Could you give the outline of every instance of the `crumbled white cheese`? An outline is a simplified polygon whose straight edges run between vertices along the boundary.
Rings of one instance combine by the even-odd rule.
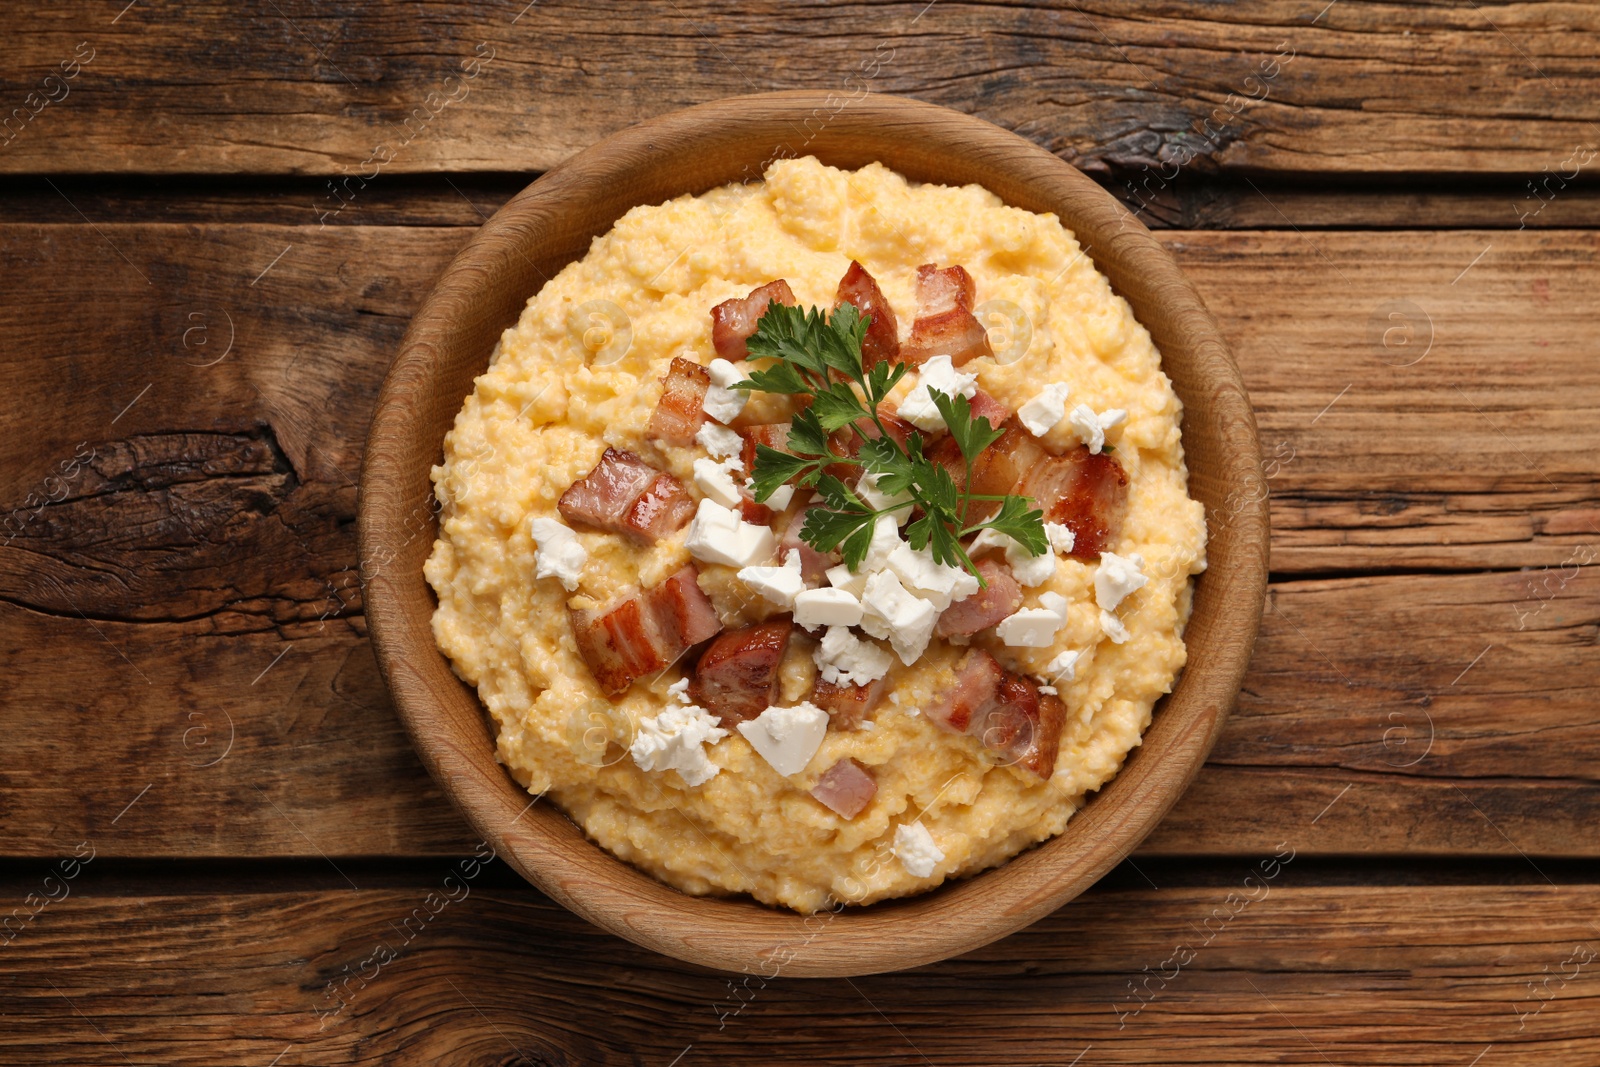
[[[770,559],[775,551],[776,540],[771,528],[744,522],[737,513],[710,499],[702,499],[686,536],[685,546],[691,555],[698,560],[736,567],[750,566]]]
[[[1117,644],[1124,643],[1130,636],[1129,632],[1121,621],[1114,613],[1101,609],[1099,621],[1102,629],[1113,642]]]
[[[864,610],[860,626],[873,636],[888,639],[904,664],[911,665],[921,656],[931,638],[939,613],[930,602],[908,592],[894,573],[886,570],[870,574],[861,602]]]
[[[997,548],[1007,552],[1015,542],[1007,535],[991,528],[983,528],[975,537],[968,550],[969,555],[976,556],[981,550],[989,548]]]
[[[1149,579],[1141,572],[1144,562],[1142,556],[1136,553],[1123,557],[1111,552],[1102,552],[1094,579],[1096,601],[1102,609],[1113,612],[1126,597],[1146,585]]]
[[[1039,595],[1039,607],[1021,609],[997,624],[995,631],[1005,645],[1012,647],[1047,647],[1052,644],[1056,633],[1066,622],[1067,603],[1066,598],[1051,590]]]
[[[851,571],[845,564],[839,564],[826,570],[825,575],[829,583],[833,587],[846,590],[859,598],[865,590],[868,575],[864,570],[859,572]]]
[[[1015,612],[996,625],[995,631],[1005,645],[1012,647],[1047,647],[1053,643],[1054,637],[1061,624],[1057,614],[1038,608],[1024,608]]]
[[[721,768],[711,762],[702,746],[706,743],[714,744],[728,735],[728,731],[718,726],[718,720],[705,709],[695,705],[670,705],[657,715],[641,719],[630,752],[635,763],[645,771],[677,770],[687,785],[699,786],[718,774]]]
[[[1046,685],[1041,685],[1037,687],[1038,693],[1054,696],[1058,696],[1058,691],[1054,686]]]
[[[916,383],[899,407],[897,414],[922,430],[931,432],[946,428],[944,420],[929,394],[930,387],[952,397],[959,395],[969,398],[975,394],[977,376],[956,371],[949,355],[936,355],[925,361],[918,370]]]
[[[834,626],[828,628],[818,646],[813,652],[813,658],[823,681],[838,685],[866,685],[884,677],[892,665],[893,657],[879,645],[859,639],[847,626]]]
[[[536,545],[536,578],[556,577],[567,591],[575,591],[589,554],[571,529],[558,521],[547,518],[536,518],[530,521],[530,533]]]
[[[1078,404],[1067,415],[1068,422],[1082,443],[1088,446],[1092,454],[1101,452],[1105,443],[1105,432],[1123,421],[1126,416],[1126,411],[1119,409],[1113,409],[1097,414],[1086,404]]]
[[[754,719],[738,724],[737,729],[779,775],[789,776],[803,772],[822,743],[830,719],[827,712],[807,701],[791,707],[769,707]]]
[[[785,483],[776,488],[766,501],[759,501],[776,512],[785,510],[791,502],[795,491],[794,484]],[[743,486],[753,500],[755,496],[754,477],[745,478]]]
[[[1055,657],[1046,665],[1044,677],[1054,684],[1069,683],[1075,680],[1077,665],[1082,653],[1078,650],[1066,650]]]
[[[671,699],[681,704],[687,704],[691,703],[687,692],[690,685],[690,678],[686,676],[668,687],[667,696]]]
[[[1009,536],[992,529],[987,528],[980,531],[969,548],[969,555],[990,547],[1001,548],[1016,580],[1024,587],[1033,587],[1044,583],[1056,574],[1058,559],[1052,550],[1036,556],[1031,555],[1026,547]],[[1060,526],[1071,538],[1071,531]],[[1046,524],[1049,536],[1049,526],[1060,524]]]
[[[792,608],[797,595],[805,589],[800,552],[796,549],[790,549],[787,553],[782,566],[757,566],[745,567],[738,571],[738,578],[754,591],[768,600],[785,608]]]
[[[693,461],[693,472],[695,485],[705,497],[729,508],[737,507],[741,499],[739,488],[731,476],[729,464],[740,465],[740,461],[735,458],[719,461],[712,459],[700,458]]]
[[[901,823],[896,829],[894,843],[891,850],[908,873],[917,878],[927,878],[932,874],[937,864],[945,859],[945,853],[937,847],[930,832],[920,823]]]
[[[1014,543],[1006,552],[1006,558],[1016,580],[1024,587],[1035,587],[1044,583],[1055,575],[1059,560],[1053,551],[1046,551],[1036,556],[1028,554],[1027,549],[1019,544]]]
[[[896,509],[890,513],[894,516],[897,525],[903,525],[910,517],[913,507],[913,496],[909,491],[893,496],[880,492],[877,485],[878,475],[870,472],[862,475],[855,488],[856,495],[866,504],[875,510]]]
[[[1060,553],[1070,553],[1075,546],[1075,532],[1065,524],[1046,522],[1044,526],[1047,537],[1054,551]]]
[[[748,391],[731,389],[732,384],[745,379],[745,375],[729,361],[719,358],[713,360],[708,366],[711,382],[707,389],[702,406],[707,415],[721,423],[729,423],[742,412],[748,400]]]
[[[943,611],[953,603],[977,592],[979,588],[978,579],[963,568],[937,563],[929,549],[913,550],[909,545],[901,544],[891,552],[887,561],[888,567],[913,594],[929,601],[937,611]]]
[[[1055,382],[1047,385],[1017,409],[1017,417],[1027,430],[1035,436],[1044,436],[1063,418],[1070,387],[1064,382]]]
[[[897,547],[904,543],[899,536],[898,525],[891,515],[883,515],[876,518],[872,537],[867,552],[859,569],[863,574],[883,570],[888,564],[889,557]]]
[[[806,589],[796,595],[793,603],[795,623],[808,628],[857,625],[861,620],[863,608],[861,601],[847,590],[836,588]]]
[[[696,441],[715,459],[723,459],[742,456],[744,441],[740,434],[722,425],[710,421],[702,423],[696,434]],[[743,469],[742,460],[735,469]]]

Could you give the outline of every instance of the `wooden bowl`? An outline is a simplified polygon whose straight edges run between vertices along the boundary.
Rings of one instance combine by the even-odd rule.
[[[675,958],[736,972],[814,976],[855,975],[911,967],[974,949],[1024,927],[1070,900],[1116,865],[1153,829],[1199,770],[1237,693],[1256,636],[1267,576],[1267,511],[1254,418],[1237,368],[1214,320],[1173,259],[1117,201],[1074,168],[1026,140],[974,117],[904,98],[784,92],[723,100],[666,115],[620,132],[549,171],[502,208],[450,264],[415,316],[381,391],[364,456],[359,507],[361,570],[372,640],[399,714],[429,771],[496,852],[551,898],[608,931]],[[760,176],[773,158],[808,155],[847,169],[879,161],[910,179],[956,185],[978,182],[1015,207],[1059,215],[1150,332],[1184,406],[1183,435],[1192,493],[1208,510],[1209,569],[1198,581],[1187,634],[1189,665],[1121,772],[1072,818],[1065,832],[997,868],[916,897],[806,918],[743,899],[687,896],[606,853],[550,803],[534,803],[496,761],[493,728],[472,690],[458,680],[434,642],[429,622],[436,603],[421,570],[436,535],[429,471],[441,459],[443,438],[501,334],[549,277],[577,258],[629,208]]]

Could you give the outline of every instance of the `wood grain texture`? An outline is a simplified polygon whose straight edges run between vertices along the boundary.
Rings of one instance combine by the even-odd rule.
[[[439,862],[410,888],[130,895],[89,885],[42,910],[4,949],[9,978],[0,991],[0,1061],[36,1064],[355,1064],[571,1065],[700,1063],[1016,1065],[1316,1063],[1465,1067],[1492,1046],[1482,1063],[1586,1067],[1600,1054],[1600,895],[1593,886],[1300,886],[1294,861],[1263,878],[1266,855],[1239,861],[1236,877],[1211,887],[1093,891],[1021,934],[941,965],[867,979],[730,978],[664,960],[595,930],[531,890],[489,889],[459,877],[459,862]]]
[[[1386,568],[1450,569],[1560,566],[1600,542],[1600,452],[1596,448],[1600,408],[1600,344],[1587,324],[1593,316],[1592,280],[1600,269],[1600,235],[1570,232],[1517,234],[1461,231],[1441,235],[1330,233],[1275,235],[1238,234],[1170,237],[1181,263],[1197,279],[1239,353],[1258,417],[1273,493],[1274,569],[1287,574]]]
[[[1600,371],[1587,300],[1600,279],[1600,239],[1589,233],[1299,233],[1287,231],[1235,233],[1175,232],[1163,238],[1204,294],[1236,351],[1261,425],[1272,494],[1275,571],[1287,576],[1388,569],[1558,568],[1595,538],[1600,519],[1593,430],[1600,413]],[[421,227],[186,225],[0,225],[0,277],[19,297],[0,309],[0,325],[19,392],[50,398],[52,418],[41,421],[25,403],[0,406],[0,506],[17,510],[85,440],[91,447],[176,431],[217,430],[245,437],[210,440],[210,450],[263,447],[288,461],[296,498],[342,493],[347,517],[363,432],[383,369],[428,284],[467,237],[460,229]],[[151,583],[130,597],[101,564],[62,568],[79,583],[102,582],[95,606],[101,616],[128,609],[163,618],[159,604],[175,598],[183,616],[208,595],[170,568],[120,579]],[[60,551],[43,522],[72,512],[65,504],[30,522],[9,549],[31,546],[26,558],[0,552],[0,573],[36,590],[25,602],[71,608],[34,575]],[[81,505],[62,544],[96,539],[93,509]],[[1384,347],[1381,331],[1408,323],[1411,348]],[[334,512],[307,501],[295,522],[327,520]],[[175,439],[139,460],[157,466],[182,440]],[[335,560],[313,564],[317,584],[340,572]],[[309,619],[327,611],[326,589],[301,591],[317,601]],[[1431,332],[1436,344],[1420,362],[1404,367]],[[143,509],[142,494],[110,498]],[[297,535],[277,531],[292,555]],[[236,347],[217,363],[231,333]]]
[[[1424,7],[1336,4],[1325,11],[1290,2],[1019,5],[916,0],[885,5],[690,2],[645,8],[625,4],[425,2],[392,9],[286,0],[203,6],[144,0],[130,9],[78,0],[14,16],[0,86],[6,109],[23,108],[0,155],[4,172],[364,174],[386,157],[382,172],[543,170],[620,127],[677,108],[735,94],[802,87],[852,97],[865,89],[914,96],[983,116],[1090,170],[1119,166],[1138,173],[1193,156],[1192,169],[1246,173],[1456,173],[1540,176],[1581,144],[1600,145],[1600,106],[1588,88],[1600,62],[1588,44],[1600,23],[1594,8],[1572,4]],[[85,42],[95,52],[58,103],[37,104],[44,81]],[[461,62],[492,53],[475,80],[462,81]],[[1293,54],[1271,79],[1258,80],[1264,62]]]
[[[0,549],[0,654],[12,684],[4,699],[11,746],[0,762],[0,838],[8,855],[55,855],[66,841],[101,832],[149,784],[103,846],[127,856],[436,854],[466,847],[471,835],[422,771],[392,715],[363,636],[352,524],[360,440],[385,364],[422,292],[466,235],[454,229],[240,225],[10,225],[0,226],[0,279],[18,298],[0,308],[0,346],[15,393],[40,403],[0,405],[0,512],[22,531]],[[1292,232],[1172,235],[1167,239],[1218,315],[1240,359],[1264,433],[1273,498],[1275,593],[1240,704],[1200,779],[1145,847],[1188,856],[1271,844],[1280,825],[1306,825],[1349,784],[1352,788],[1317,823],[1312,848],[1325,854],[1405,851],[1593,856],[1600,795],[1593,784],[1597,577],[1571,568],[1594,539],[1595,349],[1582,308],[1600,273],[1589,234],[1407,234],[1388,245],[1389,280],[1353,294],[1304,238]],[[1455,286],[1478,285],[1446,347],[1408,369],[1386,365],[1361,335],[1386,286],[1428,304],[1492,238],[1494,246]],[[1307,237],[1349,274],[1370,237],[1312,233]],[[97,454],[35,518],[24,502],[61,491],[49,478],[82,442]],[[1388,403],[1430,428],[1407,436],[1408,455],[1380,447],[1393,428]],[[86,780],[59,739],[64,729],[86,739],[100,772]],[[224,744],[232,721],[236,743],[225,761],[206,769]],[[231,317],[236,347],[210,368],[225,346]],[[1430,733],[1428,758],[1407,768]]]
[[[1570,581],[1529,592],[1529,574],[1413,575],[1276,583],[1241,699],[1200,777],[1144,846],[1143,853],[1193,856],[1266,849],[1292,827],[1311,828],[1300,847],[1313,854],[1599,855],[1600,790],[1591,770],[1600,748],[1595,650],[1600,624],[1600,569],[1591,565]],[[303,623],[287,631],[215,633],[206,619],[180,623],[92,620],[0,607],[0,631],[6,634],[8,754],[1,764],[0,834],[7,855],[50,856],[88,835],[112,856],[429,855],[463,849],[472,836],[418,765],[393,713],[357,625]],[[62,733],[83,738],[86,752],[63,749]],[[86,756],[102,771],[87,779],[74,770]],[[55,672],[80,681],[64,692]]]
[[[315,225],[321,219],[338,226],[478,226],[538,175],[531,173],[476,172],[393,174],[359,189],[336,216],[329,216],[327,179],[304,176],[257,177],[250,175],[0,175],[0,196],[7,204],[7,221],[15,223],[157,223]],[[1152,230],[1292,230],[1361,229],[1438,231],[1447,229],[1542,230],[1600,228],[1600,187],[1575,183],[1544,201],[1533,196],[1526,177],[1500,177],[1466,182],[1428,175],[1375,177],[1356,185],[1285,176],[1182,173],[1157,196],[1140,189],[1138,169],[1119,168],[1097,176],[1097,182],[1118,198]]]
[[[1597,575],[1582,560],[1595,528],[1594,249],[1570,229],[1596,226],[1596,188],[1550,178],[1577,145],[1595,145],[1595,10],[1571,4],[1466,5],[989,3],[663,5],[644,20],[619,5],[414,3],[386,8],[286,0],[229,5],[77,1],[10,12],[1,69],[0,374],[0,427],[0,855],[65,857],[87,836],[104,856],[14,938],[15,917],[61,886],[21,863],[0,867],[0,1063],[471,1063],[996,1063],[1592,1064],[1600,1059],[1594,963],[1567,980],[1578,947],[1600,948],[1600,896],[1590,864],[1563,875],[1559,855],[1595,855]],[[985,951],[901,976],[731,986],[601,934],[499,870],[429,920],[430,896],[475,840],[420,767],[376,677],[355,577],[353,474],[378,381],[419,298],[467,234],[491,213],[540,170],[637,118],[723,94],[810,84],[848,95],[860,65],[894,50],[872,83],[996,120],[1086,168],[1162,234],[1218,315],[1246,373],[1268,446],[1276,574],[1252,675],[1207,768],[1135,860],[1065,910]],[[1439,347],[1418,365],[1366,340],[1376,305],[1399,298],[1439,316]],[[1298,51],[1267,103],[1247,105],[1212,145],[1189,133],[1280,40]],[[1207,944],[1245,874],[1282,841],[1302,858]],[[14,110],[85,40],[97,51],[63,100],[23,123]],[[417,111],[482,40],[498,50],[467,97],[421,124]],[[1396,884],[1380,855],[1461,854],[1436,885]],[[122,860],[115,857],[262,856],[256,865]],[[360,180],[378,143],[397,151],[375,180]],[[1199,152],[1170,184],[1160,164]],[[403,950],[373,975],[377,943]],[[1175,948],[1200,951],[1168,981]],[[1189,876],[1236,861],[1238,878]],[[357,855],[416,856],[387,868]]]

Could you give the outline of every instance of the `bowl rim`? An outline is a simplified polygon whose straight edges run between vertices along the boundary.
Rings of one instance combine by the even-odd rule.
[[[1171,255],[1121,203],[1075,168],[1033,143],[973,116],[898,96],[791,91],[726,98],[663,115],[617,132],[546,172],[493,215],[448,265],[414,316],[380,390],[363,455],[358,513],[358,567],[374,652],[399,716],[426,768],[477,832],[525,878],[569,910],[636,944],[685,961],[734,972],[807,976],[857,975],[916,966],[980,947],[1033,923],[1098,880],[1137,846],[1187,788],[1218,736],[1244,674],[1259,624],[1267,579],[1267,506],[1255,422],[1241,375],[1214,319]],[[439,397],[438,378],[458,364],[486,368],[491,350],[461,354],[462,337],[513,325],[491,307],[491,280],[530,255],[543,235],[559,231],[566,210],[610,197],[620,205],[640,181],[670,186],[680,178],[654,176],[677,167],[690,195],[739,177],[737,170],[718,171],[717,152],[795,154],[787,131],[805,131],[804,152],[840,166],[867,151],[900,174],[993,172],[983,183],[1007,203],[1048,201],[1148,330],[1183,341],[1159,343],[1164,368],[1184,404],[1184,437],[1191,492],[1198,500],[1190,419],[1203,412],[1206,441],[1216,435],[1218,452],[1205,471],[1210,568],[1199,580],[1185,642],[1193,642],[1203,604],[1207,657],[1186,667],[1116,776],[1074,814],[1066,830],[1002,864],[920,895],[805,917],[743,898],[697,897],[673,889],[603,850],[551,804],[538,804],[501,768],[477,694],[454,676],[419,608],[433,597],[418,565],[397,567],[434,542],[431,483],[419,498],[417,458],[442,456],[442,433],[428,444],[414,427],[447,408],[451,421],[465,396]],[[463,698],[477,708],[477,728],[463,717]],[[727,174],[706,186],[703,174]]]

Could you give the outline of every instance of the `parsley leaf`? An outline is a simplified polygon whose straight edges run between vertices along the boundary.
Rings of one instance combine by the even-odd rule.
[[[829,432],[840,429],[862,418],[871,417],[852,387],[848,383],[837,382],[826,390],[816,393],[810,411],[815,414],[823,428]]]
[[[818,493],[829,506],[837,510],[849,510],[863,512],[872,511],[843,481],[833,475],[824,473],[819,478],[817,482]]]
[[[758,444],[752,481],[757,501],[764,501],[784,483],[815,487],[821,506],[809,508],[799,537],[821,551],[840,550],[849,569],[858,570],[869,549],[877,517],[895,509],[876,510],[827,468],[842,464],[873,474],[878,491],[893,498],[908,495],[921,514],[904,530],[907,542],[917,551],[927,549],[940,564],[963,567],[985,583],[960,541],[986,527],[1007,534],[1036,554],[1050,550],[1041,512],[1025,496],[974,497],[970,488],[974,461],[1003,434],[984,417],[973,417],[969,399],[930,389],[930,395],[966,466],[960,486],[951,468],[924,455],[922,435],[913,431],[902,444],[886,430],[880,406],[908,371],[907,365],[880,362],[867,369],[861,349],[871,319],[846,303],[831,312],[770,303],[747,342],[749,359],[771,361],[734,386],[811,399],[792,419],[784,450]],[[988,521],[965,526],[965,518],[974,499],[1000,500],[1000,507]],[[843,431],[860,440],[851,456],[829,445]]]
[[[822,336],[828,329],[822,311],[815,308],[808,311],[774,302],[769,305],[758,322],[757,331],[746,340],[748,354],[751,359],[773,358],[826,379],[828,367],[824,357]]]
[[[920,457],[912,462],[913,478],[913,491],[928,510],[936,510],[942,513],[941,518],[953,519],[960,504],[960,494],[948,470],[942,465]]]
[[[868,403],[875,408],[886,398],[888,394],[907,372],[908,366],[903,363],[890,364],[886,361],[880,361],[867,373],[862,384],[866,390]]]
[[[828,454],[827,441],[827,432],[820,423],[815,412],[808,410],[797,413],[791,424],[787,441],[789,450],[798,455],[813,457]]]
[[[753,473],[753,488],[757,502],[764,502],[783,484],[806,476],[814,461],[805,457],[795,456],[762,444],[756,448],[755,469]]]
[[[843,549],[846,564],[853,570],[858,569],[865,556],[870,543],[876,516],[870,509],[829,510],[821,507],[808,509],[800,538],[822,551],[830,551],[844,544]]]
[[[986,528],[1005,534],[1022,544],[1034,557],[1052,550],[1043,527],[1043,512],[1034,508],[1034,502],[1029,498],[1018,496],[1007,496],[1002,502],[999,511],[988,520],[963,532],[964,534]]]
[[[914,475],[912,462],[891,437],[884,436],[864,441],[857,456],[866,471],[874,475],[878,491],[888,496],[899,496],[910,491]]]
[[[973,418],[969,401],[965,396],[957,395],[953,398],[936,389],[929,389],[929,395],[945,422],[962,455],[969,464],[986,448],[1002,436],[1004,432],[993,427],[986,417]]]
[[[859,384],[863,379],[863,363],[862,346],[870,318],[863,318],[853,305],[846,303],[837,308],[826,322],[826,327],[818,330],[821,357],[825,365]]]
[[[809,393],[811,387],[794,365],[789,363],[778,363],[769,368],[753,371],[748,378],[734,384],[735,389],[755,389],[777,394],[789,395]]]

